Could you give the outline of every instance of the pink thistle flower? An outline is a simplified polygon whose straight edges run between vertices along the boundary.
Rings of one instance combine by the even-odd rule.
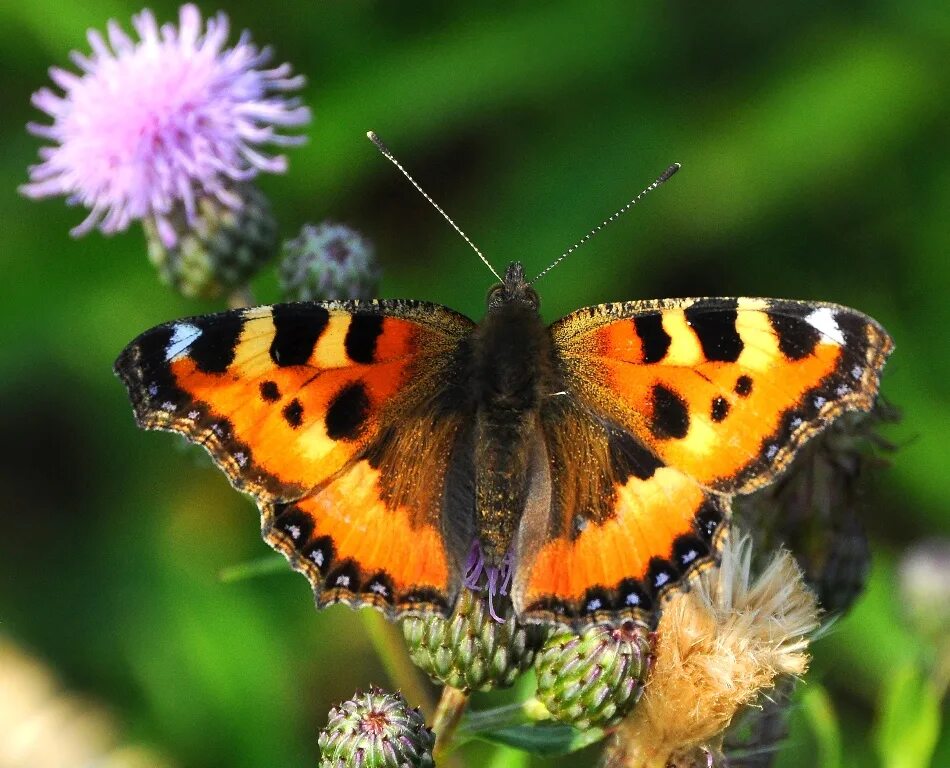
[[[32,103],[52,117],[52,125],[29,124],[29,132],[55,143],[39,149],[40,163],[29,168],[30,180],[19,190],[32,199],[64,195],[69,203],[89,207],[89,216],[71,232],[78,237],[96,228],[107,234],[122,231],[133,221],[151,216],[165,245],[172,247],[178,238],[168,217],[177,208],[193,224],[197,215],[197,199],[209,196],[234,209],[242,204],[233,187],[261,172],[281,173],[287,169],[286,157],[266,153],[260,145],[284,147],[302,143],[306,139],[279,131],[308,124],[311,112],[288,94],[303,87],[303,76],[293,76],[289,63],[265,70],[272,51],[255,47],[246,31],[234,47],[225,47],[230,28],[223,12],[203,23],[198,8],[189,4],[180,8],[179,25],[166,24],[159,27],[152,12],[146,9],[132,19],[139,40],[130,38],[114,20],[108,23],[108,43],[95,29],[88,32],[92,55],[70,54],[79,74],[53,67],[49,74],[63,95],[43,87],[32,96]]]

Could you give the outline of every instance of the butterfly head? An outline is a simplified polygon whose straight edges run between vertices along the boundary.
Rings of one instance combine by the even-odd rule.
[[[534,311],[538,310],[540,302],[537,292],[531,287],[525,279],[524,266],[519,262],[512,262],[507,268],[503,282],[494,285],[490,290],[488,296],[488,307],[489,313],[494,313],[507,306],[513,305],[524,305]]]

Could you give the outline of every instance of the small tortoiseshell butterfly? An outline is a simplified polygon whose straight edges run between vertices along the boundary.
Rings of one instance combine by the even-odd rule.
[[[129,345],[116,362],[142,428],[173,430],[204,446],[238,489],[253,495],[262,510],[264,538],[311,580],[320,607],[335,602],[376,605],[392,616],[431,610],[449,612],[460,586],[487,583],[490,596],[508,591],[520,616],[572,623],[627,617],[649,619],[660,596],[714,557],[728,521],[731,497],[771,483],[805,441],[845,410],[871,408],[891,339],[873,319],[833,304],[760,299],[690,299],[606,304],[579,310],[546,327],[539,318],[538,297],[516,262],[489,294],[487,315],[480,324],[439,305],[401,300],[281,304],[192,318],[152,328]]]
[[[516,262],[488,295],[487,314],[479,324],[445,307],[416,301],[394,300],[278,304],[185,319],[148,330],[124,349],[114,368],[127,387],[139,426],[177,432],[205,447],[236,488],[253,496],[261,510],[264,539],[310,580],[319,607],[338,602],[379,607],[390,617],[429,612],[450,613],[460,588],[486,589],[492,615],[499,595],[509,595],[519,618],[577,625],[604,620],[654,621],[661,597],[715,558],[726,532],[732,498],[771,483],[805,442],[846,410],[870,410],[893,341],[876,321],[852,309],[827,303],[745,298],[706,298],[612,303],[581,309],[546,327],[540,317],[538,296]]]

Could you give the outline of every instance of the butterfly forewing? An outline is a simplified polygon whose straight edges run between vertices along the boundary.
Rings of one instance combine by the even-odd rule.
[[[561,353],[571,392],[591,410],[615,418],[667,465],[676,467],[707,488],[723,493],[746,493],[767,483],[788,464],[801,444],[845,410],[869,410],[877,394],[880,371],[893,346],[890,337],[875,321],[851,309],[830,304],[761,299],[686,299],[680,300],[601,305],[571,314],[552,326],[552,334]]]

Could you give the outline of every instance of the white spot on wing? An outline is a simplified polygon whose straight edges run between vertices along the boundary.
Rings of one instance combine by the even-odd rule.
[[[200,337],[202,330],[196,326],[186,323],[178,323],[174,325],[172,336],[166,347],[165,354],[166,361],[171,361],[183,353]]]
[[[312,561],[318,566],[316,567],[322,567],[324,562],[324,558],[323,551],[318,549],[313,551],[310,556]]]
[[[291,537],[295,540],[299,538],[301,534],[301,530],[299,526],[293,525],[289,525],[284,529],[290,533]]]
[[[601,608],[602,604],[601,599],[595,598],[588,602],[587,607],[587,611],[593,611],[597,610]]]
[[[835,319],[834,310],[828,307],[819,307],[805,317],[805,321],[821,333],[825,343],[832,342],[840,346],[845,346],[845,340],[842,332]]]
[[[855,365],[851,371],[851,376],[856,380],[861,380],[863,373],[863,368],[859,365]]]
[[[380,583],[374,582],[370,587],[371,591],[385,597],[387,594],[387,590],[386,586]]]
[[[635,593],[629,593],[626,597],[625,601],[627,605],[639,605],[640,601],[639,596]]]
[[[654,587],[658,588],[661,587],[671,580],[669,574],[664,571],[659,573],[656,578]]]
[[[335,582],[335,586],[339,586],[348,587],[350,583],[350,577],[345,575],[340,575]]]

